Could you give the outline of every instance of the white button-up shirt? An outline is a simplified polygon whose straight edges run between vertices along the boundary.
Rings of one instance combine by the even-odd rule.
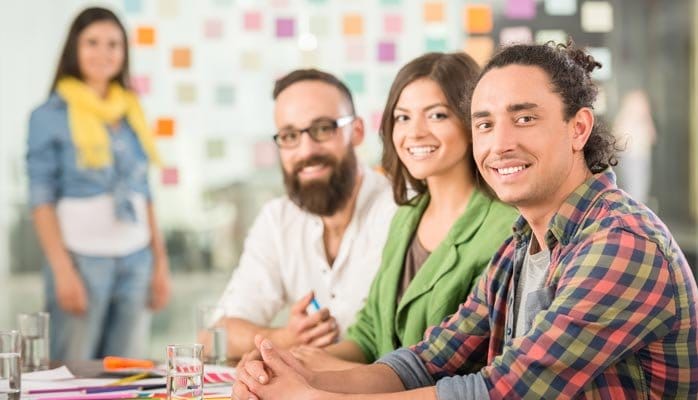
[[[320,216],[302,210],[285,196],[271,201],[265,205],[255,221],[246,239],[240,261],[219,302],[228,317],[242,318],[261,326],[268,326],[279,311],[295,302],[312,290],[321,307],[327,307],[338,322],[341,338],[365,303],[372,280],[380,265],[382,252],[392,217],[396,209],[389,183],[385,177],[367,168],[363,168],[363,177],[352,218],[343,235],[337,256],[332,266],[328,264],[323,241],[323,224]]]

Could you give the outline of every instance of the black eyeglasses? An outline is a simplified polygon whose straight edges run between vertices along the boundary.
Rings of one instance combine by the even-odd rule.
[[[302,133],[307,133],[316,142],[323,142],[332,138],[335,134],[338,128],[344,127],[349,123],[353,121],[355,117],[351,114],[334,120],[327,118],[322,118],[315,121],[309,126],[303,129],[284,128],[272,137],[279,148],[292,148],[299,145]]]

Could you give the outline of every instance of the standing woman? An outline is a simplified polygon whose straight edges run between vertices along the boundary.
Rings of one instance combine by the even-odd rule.
[[[394,197],[400,207],[393,218],[382,258],[382,264],[372,284],[367,302],[348,331],[346,340],[322,349],[303,347],[292,351],[308,368],[319,370],[349,368],[355,363],[371,363],[392,350],[417,343],[429,326],[437,325],[462,303],[500,245],[511,233],[511,227],[517,214],[514,209],[495,199],[480,177],[473,160],[470,123],[467,112],[471,94],[479,74],[479,68],[473,59],[465,53],[429,53],[414,59],[399,71],[391,87],[381,122],[381,137],[383,144],[382,164],[392,182]]]
[[[158,310],[168,303],[170,288],[168,259],[157,225],[147,178],[149,163],[159,163],[154,141],[137,98],[128,88],[128,43],[124,27],[112,11],[101,8],[87,8],[73,22],[63,49],[48,100],[33,111],[30,118],[27,157],[30,199],[35,226],[48,266],[45,270],[47,308],[51,316],[51,360],[93,359],[108,355],[143,356],[142,344],[147,343],[150,320],[148,309]]]

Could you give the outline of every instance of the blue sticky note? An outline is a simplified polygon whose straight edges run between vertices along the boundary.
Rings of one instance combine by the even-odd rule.
[[[142,10],[142,1],[140,0],[124,0],[124,8],[125,12],[130,13],[140,13]]]

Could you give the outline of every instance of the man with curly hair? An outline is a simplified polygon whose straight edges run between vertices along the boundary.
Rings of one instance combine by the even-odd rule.
[[[302,368],[289,354],[272,348],[271,342],[258,336],[256,340],[264,361],[252,361],[241,367],[233,395],[239,398],[284,399],[630,399],[694,399],[698,397],[698,288],[689,266],[668,229],[654,213],[617,188],[611,166],[615,164],[615,143],[610,134],[596,123],[592,110],[597,91],[589,76],[599,64],[570,42],[566,45],[517,45],[503,49],[486,65],[474,92],[471,105],[474,157],[480,172],[502,201],[515,205],[522,215],[514,226],[514,234],[502,245],[478,285],[453,316],[425,333],[424,340],[412,347],[395,350],[372,365],[341,372],[316,373]]]

